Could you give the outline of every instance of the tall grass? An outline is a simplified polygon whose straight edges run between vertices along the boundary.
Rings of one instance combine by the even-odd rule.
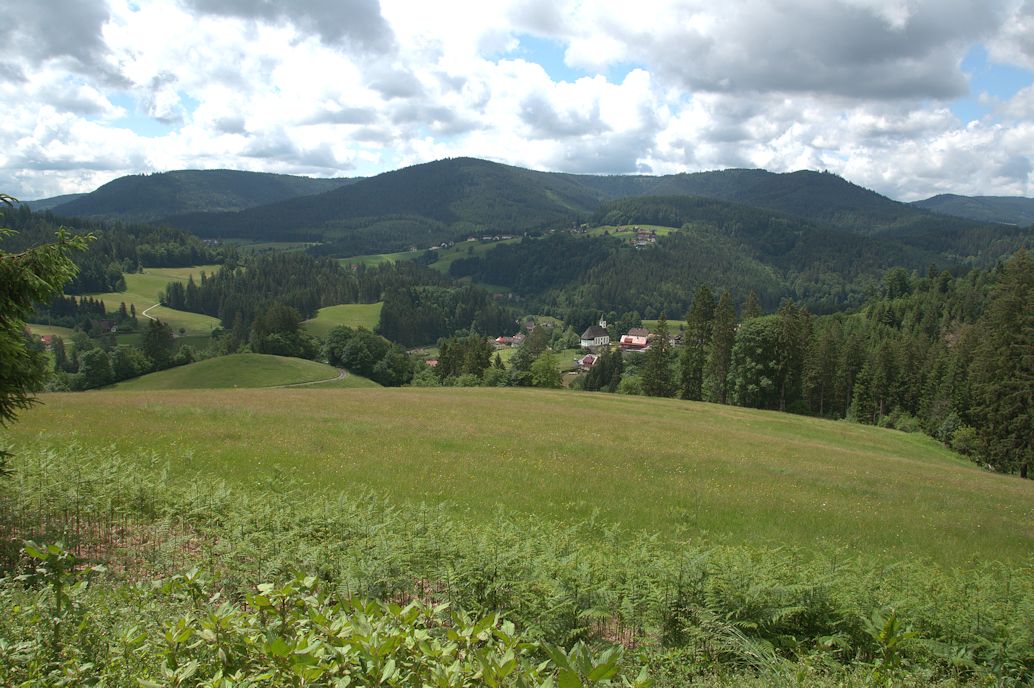
[[[44,450],[26,446],[17,450],[13,477],[0,482],[4,569],[13,573],[26,563],[15,554],[21,539],[59,540],[86,560],[107,565],[107,583],[95,586],[110,606],[130,582],[169,576],[199,565],[227,599],[238,599],[264,581],[292,580],[298,570],[313,575],[335,597],[451,605],[475,616],[503,612],[529,641],[556,643],[619,643],[665,685],[806,679],[814,683],[989,684],[1031,681],[1034,668],[1034,559],[951,568],[918,558],[890,564],[885,558],[855,556],[835,547],[809,549],[748,546],[710,546],[687,540],[675,547],[648,533],[628,533],[599,517],[565,525],[499,510],[484,510],[460,521],[440,505],[397,505],[370,493],[354,496],[317,494],[283,476],[271,475],[261,485],[244,490],[200,476],[172,479],[167,463],[155,456],[126,457],[113,450],[71,448]],[[18,642],[26,627],[0,621],[0,644]],[[122,623],[134,622],[132,609],[105,612]],[[8,578],[0,587],[10,598],[20,588]]]

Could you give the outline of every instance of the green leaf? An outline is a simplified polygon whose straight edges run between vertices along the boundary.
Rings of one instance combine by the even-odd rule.
[[[380,683],[386,683],[395,675],[396,671],[396,665],[394,659],[389,659],[385,665],[380,681]]]
[[[569,669],[561,669],[557,676],[559,688],[583,688],[583,684],[577,673]]]

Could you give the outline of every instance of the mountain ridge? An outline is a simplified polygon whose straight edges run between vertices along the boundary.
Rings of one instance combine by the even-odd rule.
[[[297,196],[318,194],[345,184],[354,183],[353,179],[319,179],[289,175],[221,169],[208,170],[180,170],[150,174],[120,177],[91,192],[49,207],[57,215],[86,218],[144,222],[156,222],[166,216],[191,210],[206,211],[237,211]],[[41,201],[29,202],[30,207],[42,209]]]
[[[922,200],[913,202],[911,205],[946,214],[978,221],[1015,225],[1034,225],[1034,199],[1020,196],[965,196],[954,194],[941,194]]]

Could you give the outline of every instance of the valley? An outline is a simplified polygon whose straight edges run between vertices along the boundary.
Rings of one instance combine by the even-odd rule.
[[[0,435],[0,570],[29,570],[74,587],[75,603],[53,613],[83,620],[58,652],[77,672],[101,665],[112,681],[201,670],[214,677],[228,658],[253,653],[255,672],[351,672],[326,652],[341,636],[295,635],[302,629],[378,616],[398,634],[464,629],[504,642],[522,637],[524,675],[568,676],[560,685],[604,685],[620,670],[625,686],[742,685],[979,685],[1026,680],[1032,665],[1034,490],[1023,409],[1032,386],[1028,356],[1034,229],[940,215],[863,190],[835,175],[737,170],[686,175],[609,177],[551,174],[462,158],[419,165],[367,179],[314,180],[189,171],[127,179],[42,210],[6,209],[2,222],[18,228],[4,250],[30,252],[62,226],[94,234],[74,259],[78,274],[61,295],[23,305],[29,335],[16,334],[42,393]],[[0,600],[29,612],[0,622],[0,640],[38,635],[45,589],[0,582]],[[398,686],[404,654],[370,650],[362,633],[347,641]],[[291,609],[271,632],[263,595]],[[0,669],[26,666],[0,643]],[[115,657],[131,644],[142,661],[130,666]],[[480,653],[475,685],[496,660]],[[93,636],[123,638],[101,648]],[[61,217],[64,204],[84,217]]]

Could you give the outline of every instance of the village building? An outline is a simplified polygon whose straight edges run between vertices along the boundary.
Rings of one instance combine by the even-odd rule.
[[[602,347],[610,346],[610,338],[609,333],[606,328],[607,324],[605,320],[600,320],[598,325],[590,326],[581,336],[580,343],[580,347],[592,350]]]
[[[632,335],[631,333],[622,336],[619,342],[619,347],[624,351],[644,351],[649,348],[649,336]]]
[[[597,361],[599,357],[597,355],[589,353],[580,358],[576,358],[575,361],[577,367],[582,370],[586,370],[592,367]]]

